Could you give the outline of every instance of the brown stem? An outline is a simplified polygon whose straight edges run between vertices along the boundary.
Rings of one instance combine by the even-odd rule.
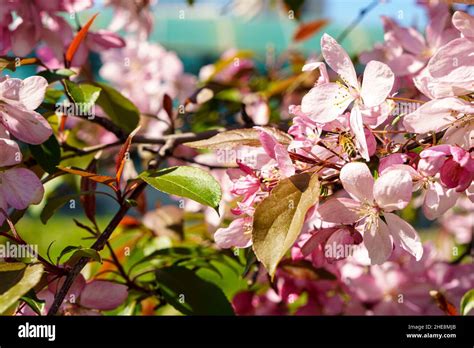
[[[56,315],[75,279],[90,260],[88,257],[83,257],[78,261],[68,273],[64,282],[61,288],[58,292],[50,309],[48,312],[48,316]],[[93,245],[92,249],[99,251],[103,249],[113,232],[125,216],[131,207],[129,204],[122,204],[120,209]],[[129,199],[136,199],[146,187],[146,183],[142,182],[134,190]]]

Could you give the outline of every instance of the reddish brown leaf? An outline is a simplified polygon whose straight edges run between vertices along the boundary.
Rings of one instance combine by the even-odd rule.
[[[173,102],[171,98],[168,94],[165,94],[163,97],[163,108],[166,112],[167,114],[171,121],[173,117]]]
[[[301,24],[297,29],[292,39],[296,42],[300,42],[306,40],[310,38],[323,28],[328,22],[328,20],[324,19],[320,19],[306,23]]]
[[[60,118],[60,123],[58,128],[59,138],[60,142],[65,142],[67,137],[65,135],[65,129],[68,116],[63,114]]]
[[[145,192],[144,190],[138,197],[136,200],[137,204],[137,209],[141,215],[145,215],[145,214],[147,210],[147,202]]]
[[[132,228],[139,227],[141,224],[139,220],[134,217],[127,215],[121,220],[121,221],[119,225],[125,228]]]
[[[101,183],[106,185],[116,190],[115,183],[115,178],[109,176],[99,175],[98,174],[89,172],[79,169],[60,167],[58,167],[58,169],[71,174],[78,175],[82,177],[85,177],[95,182]]]
[[[140,126],[138,126],[135,130],[130,133],[127,139],[124,144],[123,144],[119,153],[118,156],[116,163],[116,179],[117,187],[119,187],[120,182],[126,160],[127,160],[126,155],[128,152],[130,148],[132,141],[133,138],[140,128]]]
[[[451,316],[455,316],[459,314],[458,313],[455,306],[447,300],[445,296],[440,292],[435,290],[432,290],[429,292],[431,296],[435,301],[438,307],[446,314]]]
[[[80,196],[81,203],[84,207],[85,213],[88,218],[92,223],[96,224],[95,213],[96,215],[96,199],[95,194],[88,194]],[[95,192],[98,183],[86,177],[81,177],[81,183],[80,187],[82,192]],[[93,173],[97,173],[97,159],[94,157],[86,169],[87,172]]]
[[[89,29],[92,24],[98,15],[100,13],[97,13],[86,23],[76,35],[69,46],[66,52],[65,57],[67,64],[71,63],[74,57],[74,56],[80,45],[85,39],[87,35]]]

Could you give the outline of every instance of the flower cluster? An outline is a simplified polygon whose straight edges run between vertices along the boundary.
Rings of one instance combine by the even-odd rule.
[[[474,185],[474,122],[473,83],[474,63],[472,59],[474,17],[458,10],[451,16],[440,7],[432,12],[425,37],[413,28],[400,27],[394,20],[384,17],[385,41],[370,52],[364,52],[360,58],[366,67],[360,80],[349,56],[336,40],[327,34],[321,37],[321,49],[324,62],[312,61],[303,66],[303,72],[320,71],[313,88],[302,98],[301,105],[291,105],[289,111],[294,117],[288,132],[292,140],[286,145],[258,126],[262,150],[254,150],[260,161],[253,167],[244,164],[245,156],[239,159],[239,169],[227,171],[234,184],[231,192],[240,198],[233,213],[239,216],[228,227],[219,229],[214,236],[218,246],[244,248],[252,244],[252,224],[256,208],[285,178],[302,173],[311,173],[318,176],[323,186],[321,202],[307,211],[304,226],[293,248],[292,259],[309,261],[316,267],[323,267],[334,272],[336,281],[316,281],[310,277],[298,282],[283,263],[277,271],[275,284],[284,284],[282,289],[262,295],[243,293],[236,296],[233,304],[239,314],[286,314],[291,303],[305,291],[313,313],[435,314],[428,295],[425,304],[417,300],[417,296],[427,295],[427,288],[448,289],[454,278],[453,274],[460,274],[467,265],[455,266],[437,260],[422,242],[416,230],[403,216],[408,206],[421,207],[425,218],[432,220],[439,219],[450,230],[449,223],[443,214],[456,216],[458,200],[472,208]],[[408,293],[406,306],[396,307],[396,291],[403,294],[405,286]],[[348,293],[354,299],[346,309],[343,298],[336,295],[328,298],[327,293]],[[454,232],[465,243],[472,239],[472,233]],[[473,285],[471,279],[462,285],[465,292]],[[398,112],[405,103],[411,108],[408,112]],[[452,301],[460,300],[457,294],[449,296]],[[360,263],[360,254],[364,254],[365,261]],[[405,253],[411,254],[413,259],[407,259]],[[327,65],[336,74],[328,73]],[[368,274],[366,265],[373,265]],[[418,261],[425,266],[415,266]]]
[[[23,80],[15,78],[4,77],[0,78],[0,207],[1,211],[0,218],[0,224],[5,221],[6,213],[9,208],[24,209],[31,204],[39,204],[43,197],[43,185],[35,173],[28,169],[18,166],[22,161],[22,154],[16,141],[12,140],[12,137],[25,143],[32,144],[40,144],[47,140],[52,134],[51,127],[44,117],[35,111],[43,100],[48,83],[43,77],[35,76]]]

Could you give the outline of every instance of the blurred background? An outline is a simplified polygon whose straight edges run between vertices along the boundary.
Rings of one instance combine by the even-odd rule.
[[[268,52],[274,51],[277,55],[289,48],[296,48],[308,54],[319,52],[319,42],[322,32],[310,39],[296,46],[292,42],[292,37],[300,22],[307,22],[322,18],[329,19],[329,24],[323,31],[335,37],[339,34],[357,17],[361,10],[375,1],[371,0],[306,0],[300,9],[301,15],[289,13],[278,0],[158,0],[153,7],[154,25],[150,40],[156,42],[177,53],[184,62],[187,72],[198,73],[200,67],[215,60],[225,50],[232,48],[255,51],[256,57],[263,60]],[[350,54],[356,54],[371,47],[374,43],[383,39],[383,30],[380,15],[394,17],[402,26],[415,25],[421,27],[426,24],[426,15],[422,7],[416,5],[416,0],[386,0],[381,2],[364,17],[360,24],[350,33],[343,44]],[[103,10],[103,1],[97,1],[95,8],[81,13],[85,21],[91,13],[101,11],[96,24],[99,28],[105,26],[110,22],[113,12],[109,9]],[[300,1],[289,1],[296,7]]]

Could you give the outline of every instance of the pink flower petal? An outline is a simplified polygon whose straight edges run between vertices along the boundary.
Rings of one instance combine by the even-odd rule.
[[[80,296],[86,284],[85,277],[80,274],[76,279],[72,285],[66,296],[65,301],[72,303],[77,303]],[[66,278],[65,276],[58,279],[53,280],[55,276],[50,276],[47,281],[52,281],[48,285],[48,289],[54,296],[63,285]]]
[[[379,174],[383,174],[384,171],[388,168],[393,165],[401,164],[405,164],[408,159],[409,159],[408,155],[401,153],[394,153],[396,154],[391,154],[387,156],[380,159],[379,164],[379,169],[378,167]]]
[[[411,54],[405,53],[392,59],[387,62],[391,69],[397,77],[405,76],[408,75],[413,74],[419,71],[424,67],[426,63],[415,56]]]
[[[443,214],[449,209],[454,206],[456,202],[460,195],[457,191],[451,189],[447,189],[437,182],[430,182],[427,190],[425,194],[423,205],[423,212],[426,218],[430,220],[434,220]]]
[[[425,133],[432,131],[439,131],[446,127],[456,120],[451,114],[452,111],[463,111],[468,106],[457,98],[446,98],[444,99],[439,99],[430,101],[422,105],[415,111],[407,115],[403,119],[403,124],[408,132]]]
[[[389,258],[391,254],[393,249],[392,240],[390,236],[388,227],[381,219],[377,217],[372,221],[367,220],[364,229],[363,240],[364,238],[364,244],[367,249],[370,260],[372,265],[378,265],[382,264]]]
[[[29,144],[40,144],[47,140],[53,134],[51,127],[45,118],[38,113],[7,104],[4,104],[4,111],[0,111],[0,122],[18,139]]]
[[[21,86],[19,90],[19,101],[26,109],[31,111],[36,109],[41,104],[44,99],[45,94],[48,84],[47,80],[40,76],[33,76],[27,78],[23,80]]]
[[[364,201],[372,202],[374,198],[373,192],[374,184],[374,179],[369,169],[366,164],[359,162],[353,162],[345,165],[342,169],[340,173],[340,178],[343,186],[346,191],[355,199],[361,202],[366,202]]]
[[[392,170],[386,172],[377,179],[374,185],[374,196],[377,203],[380,207],[389,212],[395,210],[399,210],[405,208],[409,203],[411,199],[413,186],[412,182],[412,178],[408,171],[402,170]]]
[[[448,128],[444,136],[443,135],[443,140],[445,143],[459,146],[467,150],[474,147],[474,122],[463,127],[452,127]]]
[[[362,117],[359,107],[357,106],[352,108],[350,116],[350,126],[355,136],[359,151],[361,155],[366,161],[370,161],[370,158],[368,150],[367,140],[365,134]]]
[[[428,66],[429,73],[435,78],[439,78],[457,85],[468,87],[472,90],[472,84],[474,81],[474,69],[471,68],[474,66],[474,55],[471,54],[474,50],[474,41],[464,38],[460,38],[451,41],[440,48],[437,52],[430,60]]]
[[[36,29],[34,24],[27,21],[25,21],[18,26],[11,34],[12,50],[15,56],[23,57],[28,55],[32,50],[35,46],[38,40],[37,33]]]
[[[467,189],[471,182],[473,176],[474,178],[474,173],[470,173],[465,169],[461,167],[458,163],[451,159],[446,160],[440,170],[440,177],[441,181],[446,187],[451,188],[456,188],[456,191],[461,192]]]
[[[305,256],[311,254],[314,249],[319,245],[325,243],[328,238],[336,231],[339,229],[337,228],[326,228],[324,229],[316,230],[312,235],[304,244],[301,249],[302,255]]]
[[[0,167],[11,166],[15,165],[21,162],[22,156],[21,152],[18,145],[15,141],[8,139],[4,139],[0,138]]]
[[[394,74],[388,65],[377,61],[370,61],[367,65],[364,74],[361,91],[361,96],[366,106],[373,107],[380,105],[387,97],[392,89],[395,78]]]
[[[360,208],[360,204],[356,201],[348,198],[331,198],[318,207],[317,211],[323,221],[332,223],[347,224],[351,224],[356,222],[361,218],[357,212]]]
[[[8,78],[9,77],[6,78],[0,82],[0,99],[2,99],[8,103],[13,104],[15,104],[19,99],[19,91],[22,84],[22,80],[21,79],[13,78]]]
[[[443,157],[451,154],[451,147],[450,145],[442,144],[443,145],[439,145],[433,146],[424,150],[420,153],[420,158],[426,159],[431,157],[436,158]]]
[[[8,206],[7,201],[6,203],[5,197],[0,196],[0,209],[1,209],[6,212],[7,212]],[[2,225],[3,224],[5,220],[5,216],[4,214],[0,212],[0,225]],[[0,177],[1,179],[1,174]]]
[[[318,84],[327,83],[329,82],[329,78],[325,63],[321,62],[309,62],[311,63],[307,63],[303,66],[302,71],[305,72],[312,71],[319,68],[320,72],[320,75],[317,82]]]
[[[413,28],[405,28],[398,26],[394,26],[394,32],[396,37],[403,47],[407,51],[416,55],[421,54],[425,48],[426,44],[422,34]]]
[[[294,175],[295,173],[295,168],[286,148],[282,145],[278,143],[275,147],[275,155],[279,170],[285,177],[289,177]]]
[[[328,253],[326,257],[330,262],[341,259],[351,256],[351,250],[348,254],[346,246],[351,246],[359,244],[362,242],[362,237],[357,230],[354,234],[347,228],[340,228],[330,235],[326,242],[325,247],[325,252],[332,249],[332,253]]]
[[[246,248],[252,244],[251,233],[246,233],[247,227],[251,222],[252,220],[248,218],[241,218],[233,220],[227,228],[220,228],[214,233],[214,238],[218,247],[223,249],[232,248],[230,247]]]
[[[279,144],[275,137],[271,134],[264,129],[266,128],[260,127],[254,127],[254,128],[259,130],[259,137],[263,148],[270,158],[275,159],[275,146]]]
[[[333,121],[340,115],[344,113],[344,112],[354,99],[346,89],[335,83],[325,83],[317,86],[311,89],[303,98],[301,104],[301,111],[306,114],[315,121],[321,123],[327,123]]]
[[[402,248],[411,254],[415,257],[416,261],[420,260],[423,254],[423,247],[421,243],[420,239],[415,229],[408,223],[395,214],[389,213],[385,213],[384,216],[386,220],[390,233],[393,238],[395,243],[399,244]]]
[[[105,50],[112,48],[121,48],[126,45],[125,41],[118,35],[110,31],[101,29],[96,32],[89,32],[87,38],[87,44],[91,50],[99,53]]]
[[[456,11],[453,16],[452,19],[453,26],[457,28],[465,37],[470,38],[474,38],[474,18],[470,15],[464,12],[460,11]]]
[[[344,49],[338,44],[336,40],[329,35],[328,34],[324,34],[321,39],[321,48],[323,56],[326,62],[342,79],[347,85],[354,88],[358,90],[359,86],[356,73],[352,62],[350,58]]]
[[[438,48],[442,46],[442,45],[447,42],[443,42],[444,38],[444,33],[449,32],[449,30],[446,30],[446,26],[448,23],[450,17],[450,13],[440,13],[440,14],[432,18],[428,24],[426,28],[426,37],[427,45],[432,49]],[[451,37],[447,38],[450,42]],[[454,39],[455,37],[451,38]]]
[[[121,284],[117,284],[109,281],[95,280],[85,285],[81,294],[79,302],[81,306],[92,309],[105,310],[111,310],[116,308],[122,304],[126,299],[128,295],[128,290],[126,286]]]
[[[17,209],[25,209],[31,204],[39,204],[44,194],[44,189],[42,183],[33,172],[25,168],[12,168],[0,174],[0,196],[4,197],[4,198],[9,205]]]

